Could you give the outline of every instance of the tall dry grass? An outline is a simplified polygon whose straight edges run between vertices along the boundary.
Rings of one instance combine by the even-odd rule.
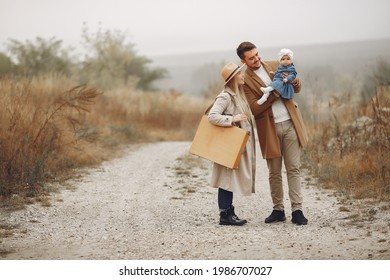
[[[45,192],[45,183],[51,180],[62,178],[75,168],[97,164],[113,155],[124,144],[148,141],[173,140],[191,140],[194,134],[203,108],[208,106],[207,102],[172,91],[164,92],[143,92],[125,88],[102,92],[97,89],[85,86],[76,86],[73,81],[54,74],[40,77],[18,79],[4,78],[0,80],[0,105],[2,109],[0,113],[0,197],[9,197],[14,194],[21,196],[36,196]]]
[[[168,140],[174,141],[191,140],[201,116],[202,110],[208,104],[202,99],[193,97],[173,91],[145,92],[122,88],[106,92],[99,100],[94,109],[91,116],[90,123],[104,131],[105,143],[109,145],[115,145],[121,142],[163,141]]]
[[[0,139],[0,196],[8,196],[15,193],[23,193],[29,196],[33,196],[40,192],[42,186],[41,182],[52,176],[56,171],[77,166],[83,160],[79,156],[83,143],[92,141],[91,136],[83,130],[83,124],[86,114],[96,98],[99,94],[98,90],[81,86],[75,87],[67,86],[67,81],[60,77],[54,75],[50,77],[42,77],[30,79],[21,79],[17,80],[6,78],[0,80],[0,89],[1,93],[0,104],[1,108],[0,115],[1,134]]]
[[[311,141],[304,153],[304,161],[319,180],[319,183],[326,187],[336,189],[354,198],[370,198],[384,200],[390,200],[390,87],[381,87],[374,98],[367,104],[359,108],[352,108],[355,104],[345,105],[344,113],[333,116],[332,120],[326,123],[309,124],[309,128]]]

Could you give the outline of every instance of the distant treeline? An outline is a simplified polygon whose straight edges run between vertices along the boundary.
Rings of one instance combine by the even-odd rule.
[[[339,95],[339,89],[348,88],[366,101],[374,95],[376,91],[372,82],[373,70],[377,68],[376,75],[386,74],[386,69],[390,63],[390,38],[385,39],[304,45],[293,45],[269,47],[262,47],[262,42],[256,42],[262,60],[276,60],[279,49],[283,47],[291,48],[294,52],[294,63],[298,72],[298,76],[303,82],[302,92],[310,96],[314,92],[321,92],[319,97],[327,99],[333,95]],[[155,82],[156,86],[165,89],[175,88],[177,90],[200,96],[206,91],[208,95],[215,95],[219,92],[209,93],[209,87],[210,83],[217,84],[221,81],[219,72],[223,65],[230,61],[240,63],[233,46],[230,50],[223,51],[159,56],[152,57],[154,65],[167,69],[169,76]]]
[[[167,72],[165,69],[156,67],[151,69],[150,65],[151,61],[148,57],[138,55],[135,50],[134,44],[128,42],[124,33],[117,31],[103,30],[100,26],[96,33],[91,33],[84,25],[81,39],[85,48],[85,57],[81,60],[72,56],[71,49],[64,48],[61,40],[54,38],[46,39],[39,37],[32,41],[21,42],[11,38],[6,44],[8,53],[0,53],[0,77],[9,76],[35,76],[55,73],[71,77],[81,84],[89,83],[102,89],[115,88],[122,86],[129,86],[135,88],[146,90],[152,90],[152,82],[166,76]]]

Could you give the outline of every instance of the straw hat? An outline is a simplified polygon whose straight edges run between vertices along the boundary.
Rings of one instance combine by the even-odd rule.
[[[227,63],[229,64],[225,65],[220,73],[225,82],[225,85],[238,73],[245,64],[244,64],[241,66],[239,66],[234,63]]]

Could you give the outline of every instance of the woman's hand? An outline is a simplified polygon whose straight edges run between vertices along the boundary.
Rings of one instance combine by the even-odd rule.
[[[243,121],[248,119],[246,115],[244,114],[238,114],[234,116],[233,115],[233,119],[232,122],[236,122]]]

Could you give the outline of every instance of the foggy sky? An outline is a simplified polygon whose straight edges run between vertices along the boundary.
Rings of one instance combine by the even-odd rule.
[[[289,47],[296,45],[368,39],[385,38],[390,37],[390,18],[388,14],[390,7],[390,0],[298,0],[294,1],[282,0],[275,1],[251,0],[127,0],[0,0],[0,51],[6,51],[5,44],[10,38],[24,42],[26,40],[34,41],[37,37],[62,39],[64,47],[71,46],[79,49],[83,24],[84,21],[91,32],[97,31],[99,21],[103,30],[119,30],[126,33],[130,42],[135,44],[137,50],[140,54],[151,55],[235,49],[240,42],[246,40],[251,41],[260,47],[270,47],[278,45]]]

